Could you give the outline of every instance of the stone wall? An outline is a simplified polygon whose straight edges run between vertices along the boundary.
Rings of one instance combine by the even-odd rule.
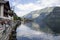
[[[0,40],[9,40],[9,36],[11,33],[12,29],[16,26],[17,22],[14,22],[12,20],[10,25],[6,24],[0,25],[1,26],[2,26],[2,31],[1,29],[0,31]],[[1,28],[1,27],[0,27],[0,28]]]

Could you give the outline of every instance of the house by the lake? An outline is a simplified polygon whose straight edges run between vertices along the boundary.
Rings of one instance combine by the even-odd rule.
[[[9,19],[10,21],[13,17],[11,16],[13,16],[13,12],[10,7],[9,1],[0,0],[0,18]]]

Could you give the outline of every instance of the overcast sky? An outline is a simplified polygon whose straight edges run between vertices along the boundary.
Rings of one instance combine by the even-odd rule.
[[[11,7],[13,7],[16,14],[21,17],[27,14],[32,11],[41,9],[45,7],[56,6],[60,6],[60,0],[9,0]]]

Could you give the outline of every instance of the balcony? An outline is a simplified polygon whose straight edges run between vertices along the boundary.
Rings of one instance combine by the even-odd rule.
[[[13,15],[13,11],[12,10],[8,10],[9,15],[12,17]]]

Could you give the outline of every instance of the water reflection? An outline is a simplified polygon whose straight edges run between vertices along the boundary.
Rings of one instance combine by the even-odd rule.
[[[47,33],[53,33],[53,31],[47,26],[49,25],[47,25],[43,22],[38,23],[34,22],[28,22],[30,23],[26,23],[24,24],[34,30],[39,31],[41,31]]]
[[[60,40],[60,36],[55,36],[52,34],[50,33],[53,33],[52,30],[50,30],[47,26],[43,28],[42,29],[41,25],[34,22],[29,22],[31,23],[20,24],[22,25],[18,27],[16,31],[17,31],[17,40]]]

